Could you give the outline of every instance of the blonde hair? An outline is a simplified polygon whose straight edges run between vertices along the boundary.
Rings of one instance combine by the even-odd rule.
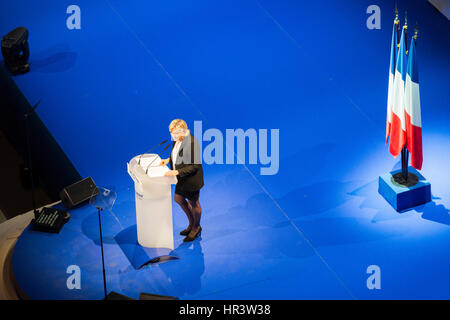
[[[181,119],[176,119],[172,120],[169,126],[169,131],[171,132],[176,129],[188,129],[187,125],[185,121]]]

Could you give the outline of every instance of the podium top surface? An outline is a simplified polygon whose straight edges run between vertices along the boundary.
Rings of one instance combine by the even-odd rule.
[[[138,155],[131,159],[128,164],[127,162],[128,172],[132,178],[135,182],[142,183],[145,181],[149,181],[157,183],[168,184],[177,184],[177,177],[168,177],[163,174],[171,170],[166,166],[160,166],[161,158],[156,154],[141,154],[143,155]]]

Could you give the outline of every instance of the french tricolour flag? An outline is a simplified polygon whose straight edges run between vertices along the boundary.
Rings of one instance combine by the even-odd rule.
[[[394,21],[392,36],[391,48],[390,59],[389,79],[388,90],[387,114],[386,125],[386,143],[390,134],[391,126],[391,118],[393,99],[393,89],[395,72],[396,64],[396,60],[398,52],[397,47],[397,36],[398,20]]]
[[[415,168],[419,170],[421,169],[423,160],[422,149],[422,136],[421,113],[418,71],[416,57],[415,39],[413,39],[410,46],[405,87],[405,119],[407,142],[407,148],[411,155],[411,165]]]
[[[391,127],[390,132],[389,151],[395,158],[400,154],[402,149],[406,142],[405,106],[405,85],[407,61],[405,46],[405,30],[403,27],[400,42],[400,46],[397,57],[393,87],[393,98],[391,117]]]

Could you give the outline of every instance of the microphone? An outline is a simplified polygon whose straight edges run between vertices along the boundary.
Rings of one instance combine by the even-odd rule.
[[[147,167],[146,170],[146,175],[147,173],[149,168],[154,161],[163,153],[164,153],[164,151],[171,145],[169,144],[161,151],[162,152],[158,154],[158,157],[155,157]]]
[[[167,139],[163,141],[157,145],[151,148],[145,152],[139,157],[138,163],[140,166],[140,161],[142,157],[144,154],[152,151],[161,145],[167,142],[168,141]]]

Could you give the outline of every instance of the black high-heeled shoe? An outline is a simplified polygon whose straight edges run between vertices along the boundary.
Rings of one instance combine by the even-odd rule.
[[[198,230],[195,234],[191,235],[192,229],[191,231],[184,239],[183,241],[186,242],[190,242],[194,240],[199,236],[201,235],[202,228],[200,226]]]
[[[189,227],[185,229],[180,232],[180,235],[185,236],[187,236],[190,232],[192,228],[190,227]]]

